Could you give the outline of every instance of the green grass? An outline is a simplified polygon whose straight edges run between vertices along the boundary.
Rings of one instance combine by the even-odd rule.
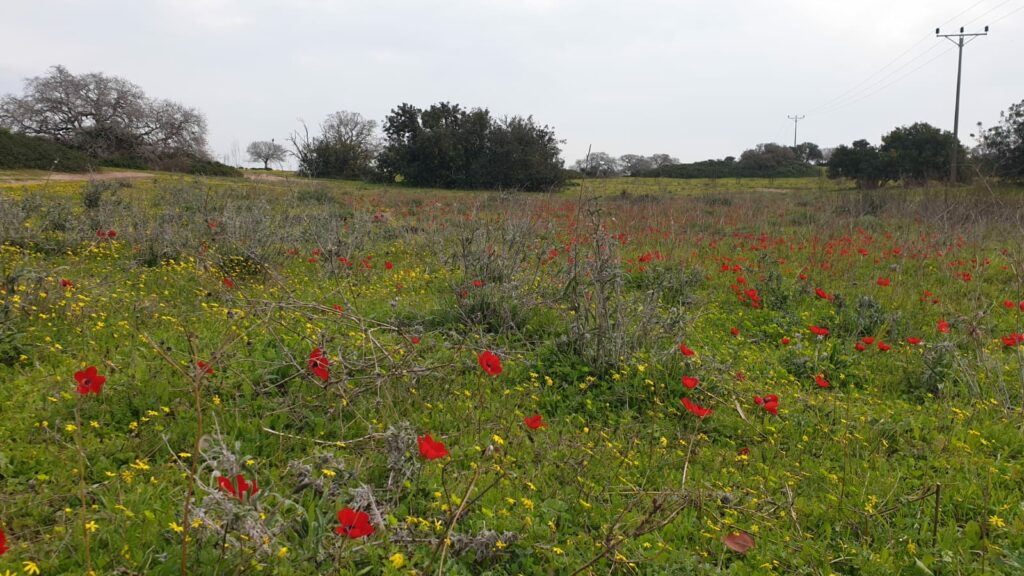
[[[1019,190],[853,192],[819,179],[761,181],[591,180],[560,193],[531,195],[436,191],[325,181],[255,182],[159,174],[103,191],[98,207],[85,208],[79,183],[0,187],[0,438],[0,523],[11,549],[0,558],[0,574],[37,563],[43,574],[83,573],[88,559],[96,573],[177,574],[181,569],[183,528],[188,524],[187,563],[191,573],[480,574],[833,574],[1020,573],[1024,560],[1024,365],[1021,346],[1006,346],[1000,338],[1022,330],[1024,247],[1013,215],[1023,208]],[[337,511],[348,506],[369,512],[377,531],[352,540],[336,534]],[[72,374],[92,364],[108,378],[101,394],[80,397]],[[258,482],[257,495],[239,502],[219,487],[217,474]],[[428,433],[445,444],[451,456],[430,462],[420,457],[414,437]],[[735,530],[751,534],[757,544],[745,556],[728,550],[722,538]],[[308,355],[319,346],[330,359],[330,379],[324,383],[309,370]],[[476,362],[483,349],[499,353],[505,370],[492,378]],[[778,394],[779,415],[768,414],[752,397]],[[714,411],[700,419],[682,407],[684,396]],[[547,427],[530,431],[522,419],[540,413]],[[820,340],[807,330],[813,324],[831,330]],[[684,374],[701,381],[693,391],[682,387]],[[212,375],[194,369],[199,360],[212,364]],[[875,339],[863,353],[853,347],[864,338]]]

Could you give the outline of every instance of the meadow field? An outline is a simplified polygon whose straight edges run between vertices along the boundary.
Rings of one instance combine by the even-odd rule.
[[[0,187],[0,574],[491,574],[495,575],[656,574],[1022,574],[1024,558],[1024,190],[987,187],[857,190],[831,180],[590,180],[551,194],[460,192],[286,178],[259,181],[155,175],[124,181],[45,181],[39,173],[7,174]]]

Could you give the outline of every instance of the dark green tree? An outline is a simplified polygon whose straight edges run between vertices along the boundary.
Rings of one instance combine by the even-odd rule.
[[[772,178],[777,177],[789,177],[812,176],[816,174],[816,170],[800,159],[791,147],[770,143],[758,144],[754,149],[747,150],[742,153],[737,164],[738,173],[743,176]]]
[[[971,153],[974,158],[987,173],[1011,181],[1024,181],[1024,99],[1000,114],[1000,124],[986,130],[979,126],[978,145]]]
[[[818,164],[822,162],[824,158],[823,152],[817,144],[810,142],[804,142],[792,148],[798,159],[804,163],[813,164]]]
[[[908,126],[898,127],[883,137],[880,151],[886,159],[887,167],[891,170],[890,179],[902,181],[906,185],[921,185],[930,180],[944,179],[950,172],[951,153],[955,148],[960,156],[960,164],[964,165],[966,158],[966,150],[956,143],[951,132],[941,130],[926,123],[919,122]],[[962,171],[961,177],[969,176],[967,171]]]
[[[385,145],[378,159],[378,167],[381,174],[388,178],[402,177],[408,183],[419,186],[464,189],[514,189],[534,191],[547,190],[561,185],[564,181],[558,141],[550,127],[537,125],[531,117],[512,116],[499,120],[492,117],[487,109],[465,109],[456,104],[442,102],[423,110],[405,103],[392,110],[384,123]]]
[[[890,179],[891,171],[887,159],[878,148],[872,145],[866,140],[861,139],[853,142],[851,146],[841,145],[834,149],[828,163],[828,178],[848,178],[855,181],[858,188],[865,189],[877,189]]]

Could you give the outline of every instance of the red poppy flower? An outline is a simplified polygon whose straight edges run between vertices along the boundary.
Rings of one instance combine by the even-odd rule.
[[[778,415],[778,411],[779,399],[777,395],[772,394],[764,396],[762,407],[768,412],[774,415]]]
[[[730,329],[730,333],[734,336],[738,336],[740,333],[739,329],[737,327],[733,327]]]
[[[308,358],[308,367],[320,380],[326,382],[329,378],[329,359],[325,356],[320,348],[315,348],[310,354]]]
[[[912,345],[919,345],[922,341],[922,339],[915,337],[906,337],[906,342]]]
[[[684,344],[680,343],[679,348],[682,354],[687,357],[695,356],[695,351],[689,348]]]
[[[815,382],[818,386],[822,388],[826,388],[830,387],[830,382],[825,378],[823,374],[820,374],[815,377]]]
[[[63,288],[69,289],[74,287],[74,286],[73,282],[67,279],[62,278],[60,281],[60,286]]]
[[[385,261],[385,269],[388,270],[392,270],[393,268],[393,263],[389,261]]]
[[[784,337],[779,341],[784,345],[789,345],[791,341],[792,340],[788,337]]]
[[[1015,303],[1011,300],[1007,299],[1008,300],[1004,300],[1003,304],[1004,308],[1011,310],[1012,310],[1016,307]]]
[[[866,345],[872,345],[875,341],[874,337],[869,336],[865,336],[860,340]]]
[[[831,301],[835,298],[833,295],[826,292],[820,288],[815,288],[815,292],[818,297],[826,300]]]
[[[235,497],[242,502],[247,492],[250,498],[256,494],[259,490],[255,480],[251,485],[246,481],[243,475],[240,474],[235,477],[234,483],[228,476],[218,476],[218,485],[221,489]]]
[[[947,321],[943,320],[939,320],[937,324],[937,330],[941,333],[948,333],[950,329],[950,325]]]
[[[503,370],[500,358],[491,351],[488,350],[481,353],[478,357],[478,361],[480,365],[487,374],[491,376],[496,376],[502,373]]]
[[[829,330],[827,328],[816,326],[818,325],[813,325],[809,327],[810,332],[820,337],[824,337],[829,334]]]
[[[0,556],[4,555],[9,549],[7,545],[7,540],[5,532],[0,528]]]
[[[969,272],[965,272],[961,274],[961,279],[965,282],[969,282],[972,280],[972,276]]]
[[[74,373],[74,377],[78,384],[77,389],[79,393],[84,396],[90,393],[99,395],[106,380],[105,376],[99,375],[95,366],[90,366],[84,371],[78,371]]]
[[[485,283],[481,280],[477,279],[472,282],[472,285],[476,288],[481,288],[484,284]]]
[[[689,376],[682,376],[682,384],[687,388],[693,390],[699,383],[698,378]]]
[[[1024,311],[1024,300],[1022,300],[1019,304],[1019,308],[1023,313]]]
[[[542,420],[542,416],[538,414],[535,414],[531,416],[524,418],[524,424],[529,428],[535,430],[539,428],[545,427],[546,425]]]
[[[410,342],[415,345],[416,345],[420,344],[421,340],[422,339],[418,336],[414,336],[410,337]]]
[[[359,538],[371,535],[374,531],[374,527],[370,524],[368,514],[361,511],[357,512],[348,507],[338,511],[337,515],[340,526],[335,528],[335,532],[340,535],[344,535],[351,539]]]
[[[338,304],[334,304],[331,309],[333,309],[340,314],[344,314],[344,308],[342,305]]]
[[[207,363],[203,361],[198,361],[197,364],[198,371],[205,374],[212,375],[214,372],[213,368]]]
[[[876,281],[877,286],[888,287],[891,283],[890,279],[882,277],[878,277]]]
[[[855,349],[859,352],[863,352],[866,348],[865,344],[862,342],[857,342],[855,345]]]
[[[429,433],[425,435],[417,438],[418,445],[421,456],[428,460],[432,460],[444,457],[450,454],[443,443],[433,440]]]
[[[699,406],[687,398],[681,398],[682,403],[688,411],[700,418],[703,418],[711,414],[713,411],[712,409]]]
[[[803,281],[807,280],[808,276],[804,273],[800,273],[798,277],[801,281]]]
[[[745,456],[749,455],[750,451],[748,447],[743,447],[738,450],[737,453],[740,456]]]
[[[235,283],[230,279],[226,277],[222,278],[222,283],[225,287],[229,288],[233,288],[235,287]]]
[[[1007,336],[1002,337],[1001,339],[1005,346],[1009,347],[1013,347],[1019,344],[1024,343],[1024,333],[1012,333]]]
[[[885,343],[880,341],[877,345],[878,349],[883,352],[889,351],[891,348],[891,346]]]

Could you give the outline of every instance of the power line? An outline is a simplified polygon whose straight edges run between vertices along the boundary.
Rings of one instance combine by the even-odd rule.
[[[819,113],[819,115],[829,115],[838,112],[879,92],[889,87],[898,83],[905,78],[906,78],[947,54],[952,49],[947,49],[926,61],[920,65],[908,71],[904,74],[894,79],[888,83],[845,103],[841,104],[826,111]]]
[[[853,92],[857,91],[863,85],[907,55],[931,37],[931,34],[926,34],[905,50],[881,67],[877,69],[859,82],[838,95],[828,100],[816,107],[809,109],[813,112],[827,108],[831,105],[844,99]],[[945,21],[939,24],[940,27],[945,25],[952,21],[969,12],[987,0],[978,0],[978,1]],[[873,86],[895,73],[910,63],[908,62],[894,71],[875,82],[870,85]],[[924,54],[916,56],[911,62],[920,58]],[[925,53],[932,51],[929,48]]]
[[[867,93],[874,93],[874,88],[882,84],[917,61],[926,56],[937,49],[937,44],[933,46],[884,75],[874,82],[864,87],[864,89],[851,94],[829,105],[817,108],[821,111],[831,112],[835,108],[841,108],[854,101],[858,101]],[[905,75],[899,77],[902,79]]]
[[[1000,8],[1001,7],[1009,3],[1014,0],[1005,0],[997,5],[977,16],[973,19],[964,24],[965,27],[970,25],[974,23]]]
[[[1018,12],[1024,9],[1024,5],[1021,6],[1002,16],[993,21],[992,24],[993,25]]]

